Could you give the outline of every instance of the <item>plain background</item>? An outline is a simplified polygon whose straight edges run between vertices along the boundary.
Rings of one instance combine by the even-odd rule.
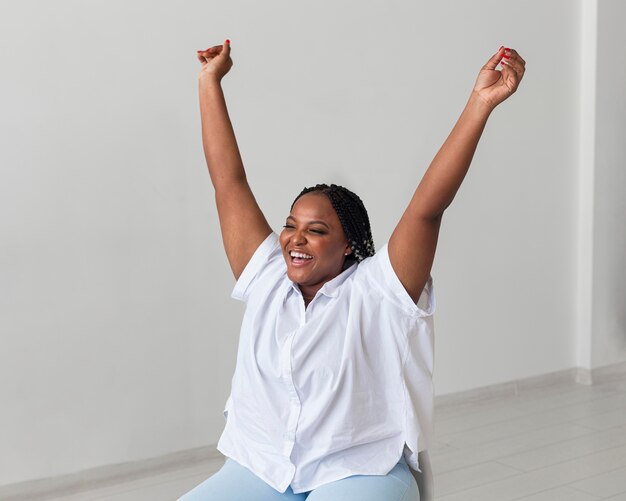
[[[501,44],[517,48],[529,64],[520,91],[493,113],[464,186],[445,216],[433,273],[437,295],[435,387],[440,395],[577,367],[592,369],[626,360],[625,106],[626,71],[623,63],[625,6],[620,0],[438,1],[204,1],[2,1],[0,5],[0,485],[166,454],[216,442],[223,428],[222,412],[233,374],[242,306],[229,298],[233,283],[221,243],[211,187],[202,154],[197,99],[197,50],[231,39],[234,66],[223,85],[251,185],[271,225],[279,230],[293,198],[303,187],[323,181],[347,185],[361,196],[369,210],[377,247],[386,242],[420,178],[463,107],[479,69]]]

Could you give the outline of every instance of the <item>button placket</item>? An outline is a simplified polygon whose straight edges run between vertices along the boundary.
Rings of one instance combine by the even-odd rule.
[[[299,329],[290,334],[286,341],[285,346],[281,355],[281,369],[282,377],[286,387],[289,397],[289,415],[286,430],[282,437],[285,439],[282,452],[289,458],[295,442],[295,435],[300,414],[301,408],[301,403],[294,385],[291,362],[291,356],[293,341]]]

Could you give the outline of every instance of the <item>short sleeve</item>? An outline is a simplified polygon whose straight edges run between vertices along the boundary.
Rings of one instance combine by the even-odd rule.
[[[436,305],[433,282],[430,276],[416,304],[406,290],[394,270],[390,261],[387,243],[374,254],[374,256],[368,259],[368,271],[372,280],[391,296],[402,308],[413,316],[424,317],[433,315]]]
[[[255,284],[263,273],[273,262],[275,263],[278,259],[283,260],[277,233],[272,232],[259,246],[244,269],[236,283],[231,295],[232,298],[243,301],[247,301],[249,295]]]

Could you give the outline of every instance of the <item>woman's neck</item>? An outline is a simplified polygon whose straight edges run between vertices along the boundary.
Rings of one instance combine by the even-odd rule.
[[[318,286],[303,286],[299,284],[299,288],[304,299],[305,305],[308,305],[313,299],[317,293],[321,288],[323,284]]]

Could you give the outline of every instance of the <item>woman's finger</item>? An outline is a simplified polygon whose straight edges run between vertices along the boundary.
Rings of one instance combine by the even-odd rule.
[[[233,64],[230,58],[230,40],[226,40],[224,44],[210,47],[205,50],[197,50],[197,58],[202,65],[203,71],[206,67],[210,63],[215,67],[216,71],[222,76],[229,71]]]
[[[505,55],[505,57],[510,66],[515,69],[518,73],[523,74],[525,70],[526,61],[520,56],[518,52],[511,48],[510,54],[508,54],[508,59]]]
[[[521,57],[517,51],[513,49],[507,49],[504,54],[501,63],[504,67],[505,65],[516,73],[520,79],[523,75],[525,70],[525,61]]]
[[[515,49],[510,49],[510,53],[509,55],[511,59],[514,59],[520,61],[522,65],[525,65],[526,63],[525,61]]]
[[[225,43],[224,45],[218,45],[210,47],[204,51],[202,51],[213,57],[218,56],[224,52],[224,48],[228,45],[228,49],[226,50],[225,57],[229,57],[228,56],[230,52],[230,48],[229,44]]]
[[[483,69],[491,70],[495,70],[495,69],[500,62],[505,52],[505,48],[502,46],[487,62],[484,66]]]
[[[508,74],[505,74],[505,77],[512,75],[515,75],[516,77],[517,78],[522,70],[519,68],[512,62],[508,60],[503,60],[502,63],[503,67],[503,71],[508,72]]]
[[[525,71],[525,67],[523,62],[517,57],[503,60],[507,66],[517,74],[520,79],[523,75]]]
[[[523,76],[523,70],[515,69],[512,65],[507,62],[504,63],[504,68],[502,71],[502,76],[504,84],[507,86],[512,94],[516,91]]]
[[[217,46],[213,46],[208,48],[204,50],[198,50],[196,53],[201,54],[205,57],[213,57],[221,52],[223,46],[219,45]]]
[[[222,47],[221,51],[220,51],[224,58],[228,58],[230,55],[231,49],[230,44],[230,40],[225,40],[225,42]]]

